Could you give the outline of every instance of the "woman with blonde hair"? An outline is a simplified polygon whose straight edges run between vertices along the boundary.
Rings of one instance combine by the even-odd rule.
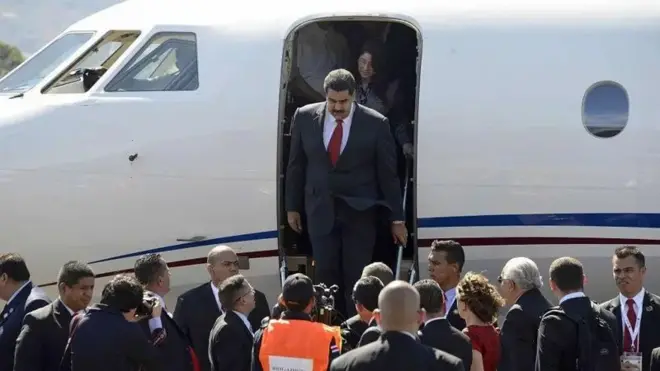
[[[495,371],[500,358],[500,344],[499,331],[492,325],[497,319],[499,309],[504,306],[504,301],[497,291],[496,287],[492,285],[484,275],[470,272],[461,279],[457,286],[457,306],[460,316],[466,321],[466,328],[462,331],[467,334],[472,343],[473,353],[473,359],[470,371]]]

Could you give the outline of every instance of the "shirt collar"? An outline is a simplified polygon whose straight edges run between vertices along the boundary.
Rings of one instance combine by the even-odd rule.
[[[247,316],[246,315],[242,313],[237,311],[233,311],[243,322],[245,325],[250,331],[251,332],[253,332],[253,330]]]
[[[404,334],[405,334],[410,337],[414,340],[417,341],[417,339],[414,335],[409,332],[405,331],[397,331]]]
[[[61,297],[58,297],[58,299],[62,305],[63,306],[66,308],[71,315],[72,317],[75,313],[75,312],[65,304]]]
[[[564,296],[559,300],[559,304],[561,304],[566,301],[572,299],[576,298],[585,297],[585,296],[584,292],[573,292],[575,293],[570,293]]]
[[[634,309],[641,309],[643,305],[643,301],[645,293],[645,290],[646,289],[642,288],[639,293],[638,293],[632,298],[634,301],[636,308]],[[620,304],[621,306],[625,306],[628,299],[627,297],[620,293],[619,296]]]
[[[438,317],[432,318],[424,322],[424,326],[428,325],[431,322],[439,320],[444,320],[447,318],[444,316],[440,317]]]
[[[31,281],[29,280],[23,284],[19,289],[15,291],[6,303],[6,305],[9,305],[16,296],[25,288],[30,284],[31,284]]]

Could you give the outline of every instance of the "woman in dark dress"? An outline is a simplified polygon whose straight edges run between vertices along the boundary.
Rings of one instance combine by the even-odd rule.
[[[466,321],[466,328],[463,330],[471,340],[473,349],[473,360],[470,371],[495,371],[500,358],[500,342],[499,331],[493,325],[497,318],[499,309],[504,305],[504,301],[495,287],[489,283],[487,278],[480,274],[469,272],[463,278],[457,286],[457,304],[459,315]]]

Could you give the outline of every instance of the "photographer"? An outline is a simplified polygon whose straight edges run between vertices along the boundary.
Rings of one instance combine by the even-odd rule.
[[[72,321],[70,338],[62,362],[65,363],[61,369],[67,369],[66,363],[70,363],[70,371],[133,371],[138,366],[142,366],[143,371],[159,371],[163,369],[155,346],[163,341],[166,335],[162,328],[154,328],[152,334],[153,345],[149,340],[136,322],[140,318],[135,314],[139,307],[144,307],[144,290],[134,277],[123,275],[117,275],[103,289],[100,304],[94,305],[84,314],[75,316]],[[159,318],[161,314],[161,304],[156,301],[153,306],[151,313],[151,318]]]
[[[298,365],[305,363],[309,365],[307,369],[314,371],[325,371],[329,369],[331,361],[340,355],[341,339],[339,328],[311,321],[310,315],[316,304],[314,287],[310,278],[302,274],[295,274],[288,277],[284,283],[281,297],[282,305],[287,308],[282,314],[281,319],[275,319],[263,324],[255,335],[254,345],[252,357],[252,371],[259,371],[277,369],[293,369]]]

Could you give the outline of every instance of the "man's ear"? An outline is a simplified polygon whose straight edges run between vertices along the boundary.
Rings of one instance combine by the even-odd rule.
[[[373,311],[374,318],[376,322],[378,325],[379,327],[381,324],[381,314],[378,308]]]

